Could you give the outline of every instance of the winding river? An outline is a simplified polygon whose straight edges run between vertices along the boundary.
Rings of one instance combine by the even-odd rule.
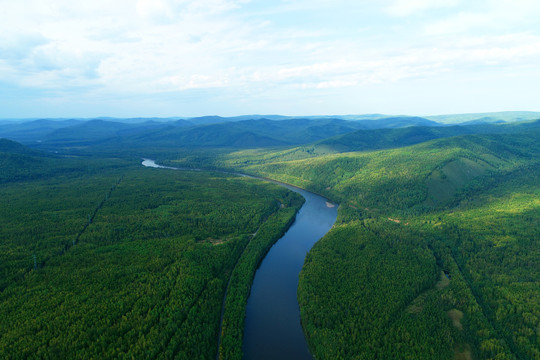
[[[306,201],[297,214],[296,219],[286,233],[274,245],[263,260],[256,272],[247,304],[243,345],[244,359],[255,359],[260,360],[269,359],[290,360],[314,359],[309,351],[300,322],[300,313],[297,297],[298,277],[304,262],[306,254],[317,241],[328,232],[335,222],[337,215],[337,207],[321,196],[293,186],[267,179],[262,179],[276,183],[302,195]],[[179,168],[166,167],[158,165],[152,160],[144,159],[143,166],[173,169]]]

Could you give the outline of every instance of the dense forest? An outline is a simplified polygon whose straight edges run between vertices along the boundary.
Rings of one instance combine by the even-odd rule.
[[[302,202],[301,197],[279,186],[247,178],[217,173],[172,171],[159,169],[145,169],[122,160],[57,159],[43,156],[30,156],[35,166],[21,170],[17,176],[5,177],[0,193],[2,198],[0,237],[1,241],[0,352],[3,358],[212,358],[216,353],[222,303],[230,275],[234,272],[227,300],[228,307],[242,306],[256,266],[268,248],[288,226]],[[227,330],[223,343],[234,337],[228,333],[242,332],[243,312],[227,308]],[[50,177],[37,176],[47,166]]]
[[[385,358],[424,359],[474,358],[483,359],[531,359],[540,357],[540,348],[538,339],[540,260],[539,248],[540,188],[540,163],[539,130],[533,128],[526,132],[492,135],[468,135],[435,140],[408,147],[389,150],[320,154],[305,152],[305,147],[277,151],[245,150],[220,154],[213,159],[214,166],[232,168],[294,184],[325,195],[341,203],[337,226],[308,254],[300,279],[299,298],[306,335],[316,358],[325,359],[349,358],[362,359]],[[187,163],[193,157],[183,156],[173,163]]]
[[[25,133],[22,125],[7,129],[28,141],[32,148],[0,138],[0,250],[0,355],[5,358],[149,358],[241,359],[245,308],[255,270],[270,247],[291,224],[303,198],[277,185],[214,170],[229,170],[278,180],[321,194],[340,204],[337,221],[331,231],[309,251],[301,274],[298,295],[302,325],[315,359],[540,359],[540,124],[537,120],[506,125],[474,122],[467,126],[442,126],[427,119],[407,117],[347,121],[343,119],[225,119],[208,117],[170,123],[117,124],[106,121],[67,121],[62,125],[40,121],[41,129]],[[207,169],[191,172],[140,167],[141,156],[150,156],[169,166]]]

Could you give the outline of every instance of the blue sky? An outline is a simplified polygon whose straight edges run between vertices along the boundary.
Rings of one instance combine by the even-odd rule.
[[[0,0],[0,118],[52,117],[137,116],[195,116],[213,114],[226,116],[257,113],[294,115],[379,113],[420,115],[513,110],[540,111],[540,2],[536,0],[354,0],[276,0],[120,0],[112,1],[47,0]]]

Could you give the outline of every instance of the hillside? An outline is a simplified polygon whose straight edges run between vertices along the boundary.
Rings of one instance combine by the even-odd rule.
[[[443,124],[479,125],[536,120],[540,118],[539,113],[527,112],[497,113],[428,116],[428,117],[373,115],[348,115],[295,117],[275,115],[248,115],[232,117],[208,116],[193,118],[130,118],[62,119],[39,119],[28,121],[7,121],[0,123],[0,137],[6,138],[27,144],[38,144],[44,142],[54,145],[94,145],[112,140],[130,143],[142,138],[155,141],[157,146],[180,146],[187,147],[194,146],[225,147],[229,146],[247,148],[254,146],[260,139],[264,147],[285,145],[304,144],[351,132],[355,130],[398,129],[414,126],[419,127],[439,127]],[[203,138],[203,142],[191,141],[189,136],[191,131],[196,137],[205,132],[209,138],[224,130],[226,134],[219,140],[213,141]],[[239,136],[243,133],[252,139],[242,145]],[[188,132],[179,131],[179,128],[191,128]]]
[[[46,135],[43,142],[49,145],[56,144],[65,146],[74,145],[86,145],[100,143],[109,139],[143,133],[150,131],[156,128],[160,128],[164,126],[163,124],[151,121],[138,124],[130,124],[100,120],[91,120],[80,124],[58,129]]]
[[[195,126],[192,119],[165,123],[144,122],[122,123],[101,119],[50,130],[40,152],[8,139],[0,139],[1,194],[6,203],[2,215],[1,269],[0,354],[47,357],[52,355],[113,358],[163,355],[182,358],[214,358],[222,299],[227,286],[234,296],[226,299],[223,353],[241,357],[243,316],[252,276],[262,256],[292,219],[302,200],[279,188],[246,178],[215,172],[177,172],[138,168],[143,155],[174,166],[227,169],[283,181],[319,193],[340,204],[336,225],[307,255],[298,290],[302,322],[311,349],[317,359],[540,359],[538,340],[540,268],[540,120],[505,124],[479,122],[461,126],[434,126],[422,118],[400,117],[390,119],[375,115],[369,119],[350,121],[335,118],[239,119]],[[379,124],[386,128],[366,128],[363,120]]]
[[[322,120],[300,119],[293,119],[280,121],[264,119],[246,120],[179,128],[168,127],[149,133],[130,138],[125,138],[125,142],[135,141],[143,144],[164,147],[181,147],[185,148],[218,147],[247,148],[270,147],[287,146],[308,143],[326,138],[333,135],[346,133],[358,129],[360,125],[354,122],[332,119]]]
[[[378,129],[369,131],[361,130],[323,140],[314,144],[314,151],[320,153],[347,152],[373,150],[402,147],[424,142],[435,139],[468,134],[482,134],[511,133],[523,131],[526,129],[540,128],[540,120],[535,121],[515,124],[476,124],[464,126],[431,127],[419,126],[415,126],[393,129]]]
[[[280,121],[264,119],[216,123],[204,125],[194,125],[181,120],[171,123],[161,123],[149,122],[137,124],[129,124],[99,120],[94,120],[56,130],[46,135],[43,142],[38,145],[42,148],[51,149],[59,149],[76,147],[82,149],[90,146],[104,150],[116,151],[120,143],[124,149],[164,148],[245,148],[289,146],[313,142],[335,135],[353,131],[361,127],[359,123],[333,119],[316,120],[308,119],[293,119]]]
[[[344,194],[355,193],[355,200],[378,206],[386,206],[390,209],[409,211],[414,207],[421,207],[428,196],[426,180],[446,164],[463,159],[469,159],[475,163],[490,164],[484,166],[503,171],[536,159],[538,155],[538,146],[536,140],[539,136],[540,128],[515,135],[470,135],[440,139],[426,142],[409,147],[371,152],[355,152],[317,156],[296,160],[289,160],[290,154],[286,151],[255,153],[249,151],[226,154],[216,159],[218,165],[235,168],[298,185],[343,201]],[[395,192],[396,186],[408,192],[400,194]]]
[[[317,243],[308,257],[300,278],[299,297],[303,323],[316,358],[326,359],[362,357],[367,358],[402,358],[421,359],[479,358],[531,359],[540,355],[535,327],[540,318],[536,305],[540,280],[539,227],[534,225],[540,216],[540,162],[539,128],[511,134],[465,135],[432,140],[411,146],[387,150],[318,155],[292,160],[288,151],[243,151],[224,154],[213,159],[213,164],[284,181],[322,194],[340,203],[338,223],[324,239]]]
[[[226,166],[234,166],[240,164],[268,164],[274,161],[286,161],[307,159],[339,153],[398,148],[440,138],[444,138],[467,134],[511,134],[540,128],[540,121],[530,121],[511,124],[488,124],[461,126],[428,127],[414,126],[392,129],[378,129],[366,130],[362,129],[331,137],[309,144],[273,150],[255,149],[247,149],[235,151],[229,155],[220,151],[218,157],[225,159],[230,158],[230,162]],[[211,152],[191,152],[181,159],[176,159],[177,163],[181,162],[183,166],[188,166],[193,161],[206,161],[214,156]],[[217,166],[225,166],[224,163]]]
[[[22,122],[17,122],[13,121],[6,123],[0,125],[0,138],[8,138],[19,142],[28,143],[42,141],[46,135],[58,129],[79,124],[82,122],[78,120],[59,120],[39,119],[37,120]]]
[[[36,179],[50,176],[54,176],[56,164],[48,154],[34,150],[14,141],[6,139],[0,139],[0,172],[0,183],[4,183],[26,179]]]
[[[151,147],[156,146],[161,148],[190,147],[221,147],[244,148],[286,146],[304,144],[322,140],[332,136],[348,133],[360,129],[398,128],[410,126],[438,126],[435,122],[423,118],[413,117],[382,117],[345,120],[339,117],[308,117],[296,118],[272,115],[267,118],[254,115],[228,118],[213,116],[185,119],[126,119],[102,118],[86,120],[75,119],[69,120],[52,120],[48,119],[0,124],[0,136],[47,149],[80,148],[91,146],[99,146],[103,149],[111,148],[118,143],[122,143],[124,147],[133,148],[144,146]]]
[[[31,149],[17,142],[8,139],[2,138],[0,138],[0,152],[5,153],[20,154],[24,154],[35,153]]]

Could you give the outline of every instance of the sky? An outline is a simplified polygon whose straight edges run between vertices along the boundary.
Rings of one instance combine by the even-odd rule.
[[[261,114],[305,115],[331,115],[380,113],[389,114],[429,115],[497,111],[540,111],[540,1],[534,0],[213,0],[16,0],[0,0],[0,118],[61,117],[150,117]]]

